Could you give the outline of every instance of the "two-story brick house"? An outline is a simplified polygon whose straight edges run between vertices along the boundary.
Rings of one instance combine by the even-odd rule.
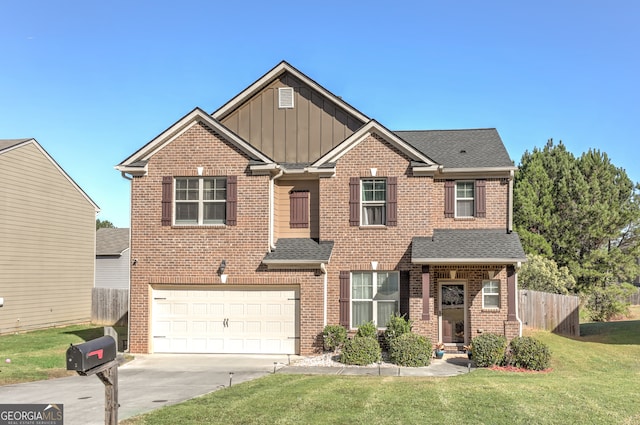
[[[411,318],[414,331],[455,346],[465,343],[480,332],[495,332],[511,338],[522,332],[516,309],[517,268],[525,258],[518,236],[511,231],[513,164],[495,129],[436,131],[392,131],[357,110],[284,61],[210,115],[196,108],[115,167],[131,180],[131,275],[130,350],[138,352],[274,353],[310,354],[321,350],[324,325],[340,323],[352,330],[371,320],[383,329],[389,316],[397,311]]]

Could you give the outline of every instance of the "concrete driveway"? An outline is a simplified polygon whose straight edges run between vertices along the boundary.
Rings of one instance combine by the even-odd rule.
[[[119,367],[118,372],[119,409],[117,418],[121,420],[153,410],[163,406],[175,404],[228,386],[230,382],[230,373],[233,372],[232,385],[261,377],[285,366],[289,363],[289,355],[211,355],[153,354],[151,355],[136,355],[134,360]],[[0,386],[0,404],[64,404],[64,425],[79,425],[104,424],[104,386],[97,376],[73,376],[63,378],[12,385]]]

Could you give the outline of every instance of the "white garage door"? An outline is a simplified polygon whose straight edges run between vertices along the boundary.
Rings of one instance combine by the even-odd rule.
[[[245,287],[232,289],[228,287],[214,288],[157,287],[153,289],[152,324],[153,348],[154,352],[178,353],[233,353],[256,354],[297,354],[299,350],[299,327],[297,321],[299,314],[299,288],[279,287],[259,289]]]

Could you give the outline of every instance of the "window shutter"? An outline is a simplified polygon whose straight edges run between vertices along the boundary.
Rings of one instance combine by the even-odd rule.
[[[517,321],[516,306],[516,297],[517,293],[516,286],[516,271],[514,266],[510,265],[507,268],[507,300],[508,304],[507,313],[507,321]]]
[[[350,271],[341,271],[339,276],[340,286],[339,311],[339,315],[340,325],[341,325],[348,329],[350,328]]]
[[[475,207],[475,217],[484,218],[486,217],[486,180],[475,180],[475,201],[474,203]]]
[[[231,226],[237,226],[237,176],[228,176],[227,179],[226,197],[227,195],[226,204],[226,225]]]
[[[397,226],[397,177],[388,177],[387,180],[387,198],[386,215],[387,213],[386,222],[386,226]]]
[[[430,275],[428,266],[423,266],[422,273],[422,297],[423,303],[422,320],[430,320],[430,314],[429,310],[430,300]]]
[[[162,209],[161,222],[162,226],[170,226],[172,221],[172,206],[173,192],[173,176],[163,176],[162,181]]]
[[[294,191],[290,193],[290,228],[309,228],[309,191]]]
[[[410,319],[410,305],[409,301],[410,297],[410,271],[400,271],[400,303],[399,310],[401,315],[405,315],[405,319]]]
[[[445,191],[444,195],[445,209],[445,217],[449,218],[454,217],[455,213],[455,182],[452,180],[446,180],[445,183]]]
[[[359,211],[360,205],[360,179],[357,177],[351,177],[349,184],[349,216],[350,226],[359,226],[360,222],[360,216]]]

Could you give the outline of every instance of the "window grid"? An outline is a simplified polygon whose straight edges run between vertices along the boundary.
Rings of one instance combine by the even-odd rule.
[[[386,179],[363,179],[361,182],[362,202],[361,200],[362,216],[362,225],[386,225]]]
[[[226,214],[226,178],[175,178],[175,225],[206,225],[225,224]]]
[[[351,277],[351,328],[355,328],[372,320],[378,329],[384,329],[389,317],[395,313],[399,312],[399,272],[352,272]]]
[[[483,308],[492,309],[498,309],[500,306],[500,291],[499,289],[500,285],[498,280],[484,280],[483,283],[482,293],[483,295],[482,299],[483,301]]]
[[[456,200],[455,204],[456,208],[455,217],[474,217],[474,181],[460,181],[456,183]]]

